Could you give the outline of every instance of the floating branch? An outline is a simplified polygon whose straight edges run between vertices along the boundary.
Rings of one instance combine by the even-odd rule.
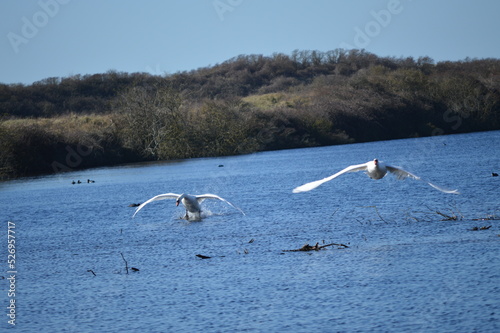
[[[387,221],[383,219],[377,207],[378,206],[370,206],[374,208],[378,216],[384,223],[388,223]]]
[[[344,248],[348,248],[348,246],[344,244],[330,243],[331,244],[322,245],[320,246],[318,242],[313,246],[308,245],[310,244],[305,244],[305,245],[298,249],[287,250],[283,250],[283,252],[289,252],[308,251],[318,251],[324,248],[331,246],[340,246]]]
[[[443,221],[457,220],[459,218],[454,214],[450,216],[438,211],[436,211],[436,215],[437,214],[445,218],[443,219],[441,220]]]
[[[464,218],[462,214],[457,210],[460,215],[460,217],[454,212],[450,209],[452,215],[448,215],[440,211],[431,209],[427,205],[427,207],[430,211],[439,215],[443,217],[444,218],[440,220],[443,221],[455,221],[460,219],[461,220]]]
[[[128,264],[124,257],[123,253],[120,252],[121,255],[124,262],[125,262],[126,274],[127,274],[129,273],[128,268]]]
[[[374,209],[376,213],[380,219],[382,221],[387,224],[388,222],[384,219],[383,218],[380,213],[377,206],[361,206],[361,208],[374,208]]]
[[[96,275],[96,274],[93,270],[89,269],[88,271],[87,269],[87,272],[91,272],[95,277]]]
[[[195,256],[202,259],[220,258],[224,258],[225,257],[224,255],[218,256],[216,256],[212,257],[199,254],[196,254]]]
[[[470,229],[471,231],[486,230],[490,229],[491,227],[491,225],[487,226],[477,227],[477,226]]]
[[[209,259],[212,257],[202,255],[200,254],[196,254],[196,256],[202,259]]]

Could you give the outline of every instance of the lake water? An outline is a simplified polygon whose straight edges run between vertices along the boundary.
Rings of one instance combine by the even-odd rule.
[[[500,173],[500,131],[260,153],[235,157],[196,159],[166,163],[153,163],[94,169],[0,183],[2,230],[0,242],[2,256],[0,329],[13,329],[22,332],[176,332],[500,332],[500,177],[492,177],[492,172]],[[423,182],[410,179],[400,181],[391,175],[375,182],[361,172],[346,174],[309,192],[292,194],[293,187],[333,174],[351,164],[363,163],[374,158],[399,166],[444,187],[459,189],[460,195],[440,193]],[[214,192],[244,210],[246,216],[221,201],[207,200],[203,203],[205,217],[202,222],[190,222],[180,219],[185,211],[172,200],[152,202],[131,219],[135,209],[127,206],[166,192],[198,194]],[[16,224],[15,296],[9,297],[7,221]],[[317,243],[345,243],[349,248],[334,246],[312,252],[283,252]],[[15,327],[8,323],[9,302],[15,301]],[[127,274],[122,254],[129,266],[140,270]],[[445,221],[436,211],[456,219]],[[201,260],[196,254],[212,257]]]

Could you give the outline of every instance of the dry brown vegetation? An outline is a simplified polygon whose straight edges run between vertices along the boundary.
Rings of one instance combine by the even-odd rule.
[[[328,52],[308,51],[295,51],[291,55],[277,54],[267,57],[260,55],[239,56],[214,66],[160,77],[142,73],[109,73],[62,78],[49,78],[31,85],[0,85],[0,177],[6,178],[135,161],[243,154],[256,151],[424,136],[500,129],[500,59],[487,59],[435,63],[429,58],[384,58],[362,51],[333,50]]]

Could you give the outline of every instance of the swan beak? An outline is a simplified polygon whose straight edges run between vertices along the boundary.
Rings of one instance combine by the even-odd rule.
[[[179,204],[179,201],[176,201],[176,206],[180,205]]]

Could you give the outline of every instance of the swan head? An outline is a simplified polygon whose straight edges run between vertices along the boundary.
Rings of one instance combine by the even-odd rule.
[[[375,165],[378,165],[378,161],[379,163],[378,159],[374,159],[373,161]]]
[[[185,194],[181,194],[176,200],[176,206],[180,206],[179,205],[184,197],[185,197]]]

